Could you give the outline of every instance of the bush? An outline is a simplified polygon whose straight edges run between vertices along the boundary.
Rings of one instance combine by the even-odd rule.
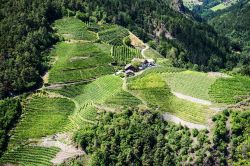
[[[193,129],[192,132],[193,137],[196,137],[199,133],[197,129]]]

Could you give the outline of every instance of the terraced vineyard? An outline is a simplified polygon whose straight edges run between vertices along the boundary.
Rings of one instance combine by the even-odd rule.
[[[56,47],[52,54],[56,59],[58,59],[52,68],[49,73],[49,83],[61,83],[70,82],[85,81],[99,77],[105,75],[113,73],[114,71],[113,67],[108,64],[113,61],[110,55],[110,49],[112,48],[107,45],[102,44],[86,43],[59,43]]]
[[[168,73],[164,74],[164,78],[165,77],[168,84],[171,88],[171,90],[177,92],[197,98],[203,99],[206,100],[210,100],[209,91],[209,90],[211,86],[216,80],[217,78],[209,75],[205,73],[190,71],[183,71],[185,72],[172,73]]]
[[[7,164],[5,163],[13,164],[17,164],[23,166],[37,166],[35,165],[44,166],[51,166],[52,164],[51,160],[53,159],[55,155],[59,152],[59,149],[57,148],[49,148],[34,146],[24,146],[13,150],[9,151],[4,154],[0,160],[0,166],[1,164],[2,163]]]
[[[179,99],[172,95],[169,88],[164,80],[161,76],[161,75],[153,72],[149,72],[128,80],[128,89],[132,91],[142,98],[148,105],[149,107],[157,109],[163,112],[169,112],[174,115],[179,117],[187,121],[195,123],[206,124],[208,119],[212,116],[213,112],[209,110],[205,107],[194,103],[189,102],[185,100]]]
[[[112,26],[105,26],[104,25],[103,30],[102,30],[98,33],[100,40],[108,44],[112,45],[119,46],[123,45],[123,41],[124,37],[128,36],[129,34],[128,30],[124,28],[119,26],[114,25]]]
[[[142,58],[142,56],[140,50],[132,48],[125,46],[116,46],[112,47],[112,54],[111,54],[115,61],[119,64],[126,64],[130,63],[133,58]]]
[[[50,98],[50,97],[34,95],[28,100],[24,110],[25,111],[20,122],[18,124],[12,134],[13,135],[10,140],[10,147],[18,144],[19,145],[23,143],[29,139],[36,138],[40,138],[44,136],[53,134],[62,131],[62,127],[68,123],[68,116],[73,113],[74,107],[75,107],[73,102],[67,99],[63,98]]]
[[[105,104],[106,105],[117,108],[118,106],[118,108],[123,107],[135,107],[142,103],[141,101],[130,93],[125,91],[122,91],[120,92],[114,96],[113,96],[110,98],[109,98],[104,102]]]
[[[235,76],[232,78],[226,78],[218,79],[211,87],[210,93],[211,97],[215,102],[224,103],[230,104],[238,102],[250,97],[250,79],[249,77],[241,76]]]
[[[113,96],[115,96],[121,91],[122,87],[122,79],[116,76],[108,75],[99,78],[96,80],[88,84],[84,85],[74,85],[66,86],[61,89],[57,90],[52,90],[53,92],[57,92],[63,95],[70,97],[77,103],[77,107],[73,114],[69,116],[69,123],[65,126],[65,131],[70,131],[75,130],[81,128],[82,125],[91,124],[95,123],[97,113],[97,109],[94,106],[94,104],[102,104],[108,99]]]
[[[65,17],[65,18],[58,20],[54,23],[54,25],[58,33],[63,36],[66,40],[74,39],[75,40],[82,40],[95,41],[97,38],[97,34],[88,30],[88,24],[85,23],[80,20],[73,17]]]

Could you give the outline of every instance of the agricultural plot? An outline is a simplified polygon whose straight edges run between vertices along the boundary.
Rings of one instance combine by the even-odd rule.
[[[51,166],[52,164],[51,160],[54,158],[59,151],[59,149],[57,148],[49,148],[34,146],[23,146],[10,151],[8,151],[4,154],[0,160],[0,165],[3,164],[16,164],[24,166],[35,166],[39,165],[40,166]]]
[[[125,46],[113,46],[112,48],[112,52],[111,54],[115,61],[119,64],[120,64],[124,65],[130,63],[133,58],[142,58],[142,56],[140,52],[140,50],[132,48]]]
[[[59,34],[63,36],[66,40],[74,39],[75,40],[82,40],[95,41],[97,38],[97,34],[88,30],[88,25],[76,18],[72,17],[65,17],[65,18],[55,21],[54,26]]]
[[[113,25],[109,26],[111,25],[103,27],[103,30],[102,30],[98,33],[100,40],[108,44],[112,45],[119,46],[123,45],[123,41],[124,37],[128,36],[129,34],[128,30],[122,27]]]
[[[24,108],[24,113],[21,120],[13,131],[12,136],[10,140],[10,145],[16,144],[14,145],[25,143],[25,140],[36,138],[40,138],[44,136],[53,134],[61,131],[63,127],[67,124],[69,115],[72,114],[75,106],[73,102],[67,99],[63,98],[54,98],[34,96],[28,100]]]
[[[197,98],[203,99],[206,100],[210,100],[209,94],[209,90],[211,86],[216,80],[218,78],[207,75],[209,74],[199,72],[189,71],[182,71],[184,72],[172,73],[168,73],[164,74],[164,76],[166,80],[172,91],[178,92],[187,95]]]
[[[113,60],[110,54],[110,49],[112,48],[107,45],[102,44],[86,43],[75,43],[71,44],[67,43],[59,43],[56,47],[52,53],[52,56],[57,57],[58,60],[56,62],[53,66],[49,73],[49,83],[65,83],[70,82],[85,81],[97,78],[101,76],[113,73],[114,71],[113,67],[110,64]]]
[[[222,103],[231,104],[239,102],[245,99],[250,97],[250,78],[245,76],[235,76],[232,78],[222,78],[217,80],[211,87],[210,92],[209,92],[211,97],[215,102]]]
[[[124,91],[122,91],[117,94],[113,96],[112,97],[107,99],[104,103],[104,104],[115,108],[128,107],[135,107],[139,105],[140,104],[142,104],[141,100],[140,100],[128,92]]]
[[[170,112],[170,113],[183,119],[194,123],[206,123],[208,118],[210,114],[209,110],[205,107],[192,103],[177,98],[172,95],[170,89],[167,85],[165,81],[161,76],[160,74],[152,73],[152,72],[147,74],[143,74],[137,77],[129,79],[128,84],[128,89],[140,96],[148,105],[149,107],[157,109],[164,112]]]
[[[233,5],[239,1],[240,0],[230,0],[229,2],[225,1],[227,2],[223,2],[211,8],[212,11],[216,12],[216,11],[225,9]]]
[[[122,82],[121,78],[116,76],[109,75],[100,78],[93,82],[85,86],[82,94],[74,98],[80,105],[84,105],[84,103],[93,102],[97,103],[101,103],[105,101],[108,98],[114,95],[120,91],[121,91],[122,86]]]
[[[70,93],[73,98],[72,98],[77,104],[78,109],[74,111],[74,112],[69,118],[70,122],[65,128],[66,131],[70,131],[81,128],[81,126],[88,124],[92,124],[95,123],[97,113],[97,109],[95,108],[94,104],[100,104],[104,103],[107,99],[112,97],[119,93],[121,91],[122,87],[122,83],[123,83],[120,77],[113,76],[111,75],[107,75],[109,76],[104,76],[99,78],[91,83],[90,83],[86,85],[72,85],[72,87],[66,88],[64,88],[58,92],[63,92],[62,94]],[[74,91],[72,95],[71,89],[74,89],[76,86],[79,91],[79,93],[75,91]]]

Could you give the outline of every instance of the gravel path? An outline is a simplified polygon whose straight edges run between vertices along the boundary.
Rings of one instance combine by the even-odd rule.
[[[186,95],[185,95],[181,93],[176,92],[172,92],[175,96],[181,99],[187,100],[192,102],[204,105],[208,105],[208,106],[212,105],[212,102],[205,100],[196,98]]]
[[[208,126],[199,124],[197,124],[185,121],[175,116],[168,113],[164,113],[163,115],[163,119],[166,121],[171,121],[177,124],[182,124],[180,125],[186,126],[191,129],[195,129],[193,128],[200,130],[204,129],[208,129]]]
[[[143,50],[142,48],[141,55],[142,55],[144,59],[146,59],[145,52],[148,48],[149,50],[149,46],[146,44],[145,43],[146,46]]]

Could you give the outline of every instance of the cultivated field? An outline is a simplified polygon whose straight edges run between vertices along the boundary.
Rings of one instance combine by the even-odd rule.
[[[185,120],[195,123],[207,123],[208,118],[210,118],[210,115],[214,113],[207,108],[207,107],[196,104],[185,100],[179,99],[172,95],[171,90],[166,83],[161,74],[151,72],[148,74],[143,74],[137,77],[128,80],[128,89],[135,93],[146,102],[149,107],[154,108],[161,111],[162,112],[170,112],[170,113],[179,117]]]
[[[51,166],[52,164],[51,160],[53,159],[55,155],[59,152],[59,149],[57,148],[49,148],[34,146],[22,146],[24,147],[19,147],[13,150],[9,151],[4,154],[0,160],[0,164],[2,163],[19,164],[17,165],[28,166],[37,166],[35,165],[44,166]]]
[[[56,57],[57,60],[49,72],[49,83],[62,83],[82,81],[86,81],[90,79],[94,79],[104,75],[110,74],[114,72],[113,68],[110,64],[113,60],[110,54],[110,49],[112,48],[107,45],[91,43],[67,43],[63,42],[58,44],[55,48],[56,49],[52,52],[52,56]]]
[[[206,73],[197,72],[193,71],[182,71],[184,72],[174,73],[168,73],[164,74],[164,76],[166,80],[172,91],[178,92],[187,95],[197,98],[203,99],[206,100],[210,100],[209,91],[209,90],[211,86],[216,80],[218,78],[211,76],[210,76]]]
[[[108,44],[117,46],[122,45],[123,45],[123,40],[126,36],[130,35],[129,34],[128,30],[122,27],[118,26],[115,25],[111,26],[106,25],[100,32],[98,32],[99,39],[104,42]]]
[[[95,41],[97,38],[97,34],[93,32],[88,30],[88,25],[83,22],[80,20],[73,17],[65,17],[65,18],[55,21],[54,26],[58,33],[62,36],[67,40],[73,39],[74,40],[82,40]]]
[[[130,63],[133,58],[142,58],[142,56],[140,50],[132,48],[133,47],[123,46],[113,46],[112,49],[112,54],[111,54],[115,61],[116,62],[119,64],[121,64],[125,65],[129,63]]]
[[[67,99],[63,98],[53,98],[46,96],[41,96],[35,95],[30,97],[25,105],[24,109],[24,113],[20,121],[13,132],[10,142],[10,146],[18,144],[25,144],[26,141],[30,139],[39,138],[60,132],[63,128],[68,122],[68,116],[73,113],[74,107],[75,107],[73,102]]]
[[[215,102],[231,104],[239,102],[245,99],[250,97],[250,78],[245,76],[235,76],[231,78],[222,78],[217,80],[211,87],[210,93],[211,97]]]

